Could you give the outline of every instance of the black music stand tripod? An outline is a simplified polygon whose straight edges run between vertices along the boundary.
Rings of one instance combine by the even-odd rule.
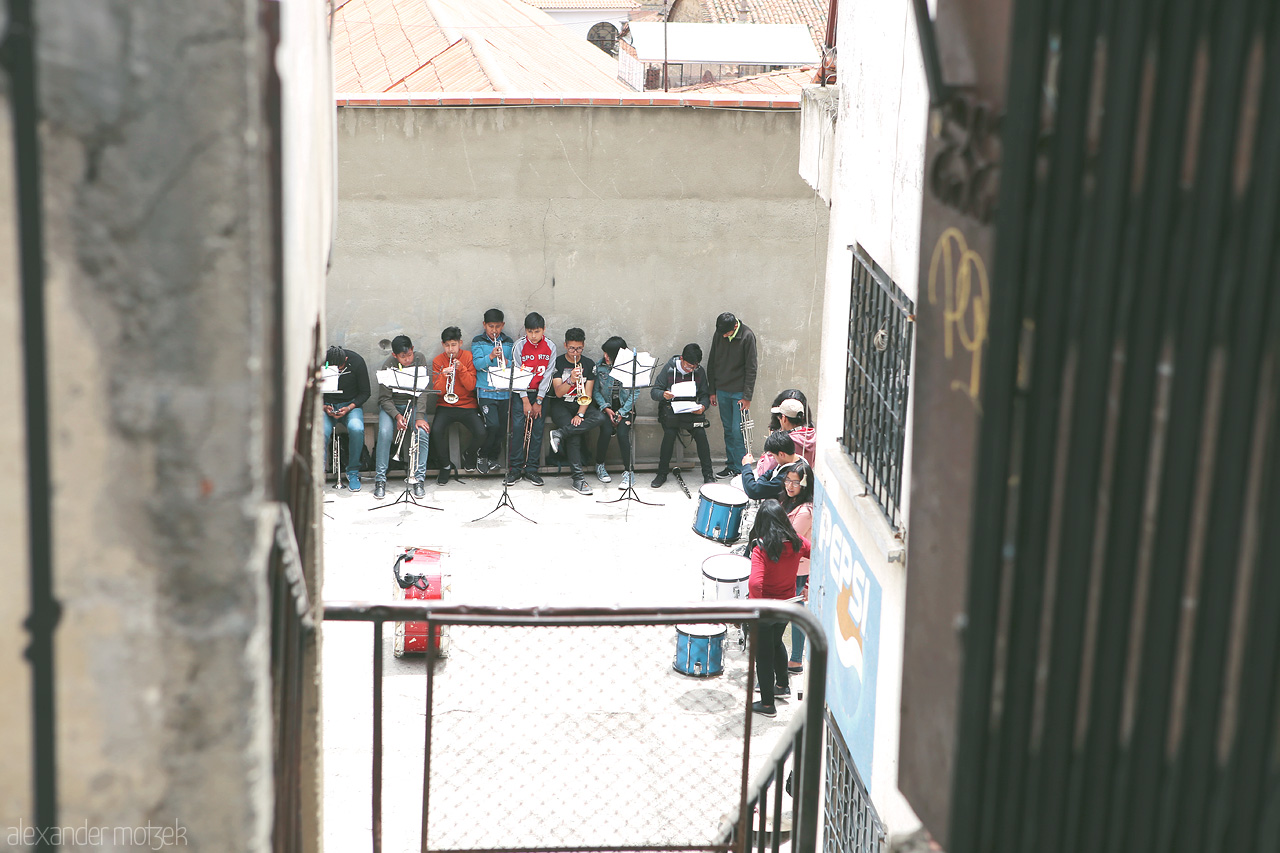
[[[507,369],[497,374],[489,372],[490,383],[496,389],[501,389],[505,385],[508,392],[508,409],[506,421],[504,456],[507,462],[507,472],[510,472],[510,447],[514,415],[514,403],[516,386],[523,381],[524,387],[520,389],[522,393],[529,387],[532,371],[517,375],[514,365],[508,365]],[[487,513],[468,523],[474,523],[484,519],[505,507],[529,522],[536,524],[537,522],[519,511],[510,497],[506,473],[502,480],[503,490],[496,506]]]
[[[444,508],[420,502],[412,495],[413,477],[417,474],[411,470],[406,477],[405,487],[400,495],[389,503],[377,504],[367,511],[392,507],[401,504],[405,504],[420,508],[442,511]],[[419,386],[419,382],[429,382],[431,373],[429,366],[425,377],[418,376],[421,365],[413,365],[411,386],[406,388],[403,384],[391,389],[394,400],[396,394],[409,394],[409,401],[415,401],[423,393],[439,393],[432,389]],[[416,449],[417,437],[416,422],[418,415],[412,402],[407,406],[406,413],[408,421],[406,427],[406,435],[402,440],[402,444],[412,432],[412,439],[415,443],[415,450],[411,457],[420,452]],[[398,370],[397,373],[408,373],[408,370]]]
[[[607,504],[633,501],[650,506],[663,506],[664,504],[645,501],[639,497],[634,487],[635,481],[635,424],[636,406],[633,405],[631,426],[628,438],[630,453],[629,477],[627,487],[619,498],[611,500],[597,500],[598,503]],[[653,367],[639,369],[637,352],[633,350],[629,365],[630,369],[629,374],[625,369],[626,365],[621,365],[624,369],[619,381],[635,392],[651,386]],[[629,517],[629,504],[624,519]],[[616,366],[611,366],[610,370],[611,376]],[[629,386],[624,383],[629,380]]]

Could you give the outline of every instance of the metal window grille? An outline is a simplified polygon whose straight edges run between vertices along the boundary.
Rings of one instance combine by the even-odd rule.
[[[823,853],[881,853],[885,848],[885,831],[866,789],[854,765],[851,754],[832,717],[826,713],[825,790]]]
[[[842,443],[863,477],[868,490],[895,527],[902,528],[901,505],[902,472],[914,315],[914,305],[860,245],[853,245],[854,258],[849,326],[845,408]]]

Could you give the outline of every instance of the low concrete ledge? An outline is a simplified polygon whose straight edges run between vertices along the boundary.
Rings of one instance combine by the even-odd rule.
[[[676,107],[727,109],[796,110],[801,108],[801,97],[797,95],[706,95],[694,91],[682,93],[657,92],[628,94],[606,93],[514,93],[489,91],[485,92],[403,93],[336,93],[336,105],[340,107],[464,107],[531,106]]]

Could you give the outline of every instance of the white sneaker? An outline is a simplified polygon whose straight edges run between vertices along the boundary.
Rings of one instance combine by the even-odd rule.
[[[633,486],[633,476],[632,472],[624,472],[622,476],[622,480],[619,487],[621,490],[625,490]]]
[[[596,475],[600,482],[605,483],[611,482],[611,477],[608,472],[605,465],[603,463],[596,465]]]
[[[551,451],[555,453],[559,452],[561,440],[561,431],[557,429],[558,430],[552,430],[549,435],[549,440]]]

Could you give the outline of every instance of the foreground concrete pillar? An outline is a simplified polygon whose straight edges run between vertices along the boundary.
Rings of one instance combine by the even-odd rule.
[[[318,321],[321,274],[313,274],[306,298],[282,296],[281,230],[276,220],[268,62],[276,53],[259,16],[274,5],[242,0],[208,0],[193,7],[164,0],[50,1],[38,3],[38,49],[47,269],[48,349],[56,594],[65,608],[56,641],[59,825],[100,831],[106,849],[120,849],[120,830],[167,825],[194,850],[268,850],[273,819],[268,581],[261,522],[276,499]],[[21,405],[7,407],[0,432],[19,452],[0,468],[0,584],[0,675],[7,692],[0,709],[0,749],[7,758],[0,779],[0,833],[31,819],[28,670],[19,657],[26,640],[25,475],[21,463]],[[22,399],[7,106],[0,103],[0,378],[11,401]],[[286,331],[282,304],[301,312]],[[312,758],[309,800],[318,803]]]

